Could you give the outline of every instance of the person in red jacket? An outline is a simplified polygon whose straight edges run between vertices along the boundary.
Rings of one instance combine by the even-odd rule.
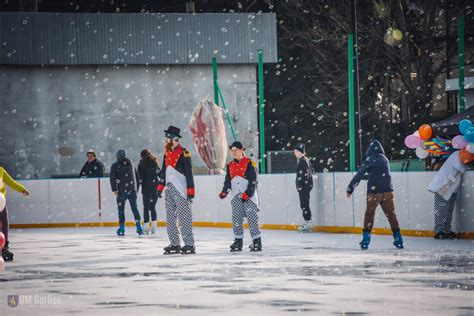
[[[165,203],[167,222],[167,231],[170,242],[170,245],[164,248],[165,254],[176,253],[188,254],[189,253],[195,253],[194,237],[192,227],[192,202],[195,195],[195,191],[190,152],[181,146],[179,142],[180,138],[180,129],[173,126],[169,126],[165,133],[166,140],[165,149],[160,178],[160,182],[157,188],[159,198],[162,198],[162,193],[166,188],[165,195]],[[181,225],[181,234],[185,245],[181,248],[179,233],[177,223],[178,218]]]
[[[234,242],[230,247],[231,251],[242,251],[244,229],[243,228],[244,217],[247,217],[251,236],[253,242],[249,247],[251,251],[262,251],[262,246],[258,218],[258,198],[256,189],[257,185],[257,180],[256,163],[252,160],[245,156],[244,151],[245,149],[241,142],[236,141],[230,146],[230,150],[234,159],[227,165],[225,181],[222,191],[219,195],[220,200],[226,198],[229,193],[233,194],[231,202],[232,208],[232,214],[234,238]]]

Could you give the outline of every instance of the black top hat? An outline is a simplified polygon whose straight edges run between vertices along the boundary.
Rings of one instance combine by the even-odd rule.
[[[180,128],[170,125],[167,130],[164,131],[166,136],[172,138],[176,137],[181,138],[182,136],[180,134]]]
[[[234,141],[230,147],[228,148],[231,149],[234,147],[238,148],[239,149],[245,149],[242,143],[238,141]]]

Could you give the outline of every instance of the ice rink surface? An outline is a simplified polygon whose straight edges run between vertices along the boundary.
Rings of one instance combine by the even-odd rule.
[[[10,238],[16,261],[6,264],[6,271],[0,274],[0,315],[174,315],[289,315],[293,314],[324,315],[474,315],[474,242],[470,240],[436,240],[429,238],[405,238],[405,250],[397,250],[392,245],[392,237],[373,235],[370,250],[363,252],[359,248],[360,235],[340,234],[302,234],[297,232],[264,230],[262,238],[264,251],[260,253],[249,253],[247,246],[249,242],[247,229],[244,252],[230,254],[228,247],[233,238],[231,229],[195,228],[197,255],[162,255],[162,248],[168,244],[165,228],[160,227],[156,235],[137,237],[129,226],[124,238],[115,237],[115,228],[73,228],[12,230]],[[18,307],[8,307],[8,295],[18,295]]]

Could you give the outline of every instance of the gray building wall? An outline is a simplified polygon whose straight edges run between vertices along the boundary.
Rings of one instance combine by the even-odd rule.
[[[277,50],[276,13],[213,13],[193,14],[171,13],[167,14],[155,13],[132,13],[128,14],[100,13],[72,13],[0,12],[0,64],[45,65],[136,64],[211,64],[211,57],[216,57],[221,64],[242,64],[257,63],[257,50],[263,49],[266,62],[277,62]]]
[[[162,151],[163,131],[170,124],[183,128],[183,145],[192,151],[194,167],[204,167],[193,146],[187,127],[192,112],[197,103],[207,97],[213,101],[212,69],[210,65],[195,65],[63,66],[10,66],[2,65],[0,69],[0,163],[17,178],[47,178],[53,175],[78,174],[85,161],[86,151],[91,148],[95,149],[108,170],[115,159],[115,151],[120,148],[125,148],[134,162],[138,162],[140,150],[146,147],[158,153]],[[247,146],[249,154],[258,156],[258,137],[256,87],[256,65],[219,65],[219,82],[231,116],[237,120],[233,122],[239,137]],[[226,120],[228,142],[233,139]]]

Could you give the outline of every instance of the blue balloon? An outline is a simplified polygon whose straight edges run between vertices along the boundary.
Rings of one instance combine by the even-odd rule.
[[[465,131],[473,125],[471,121],[467,119],[463,119],[459,124],[459,129],[462,134],[465,134]]]
[[[471,126],[465,130],[464,137],[466,141],[470,143],[474,143],[474,126]]]

